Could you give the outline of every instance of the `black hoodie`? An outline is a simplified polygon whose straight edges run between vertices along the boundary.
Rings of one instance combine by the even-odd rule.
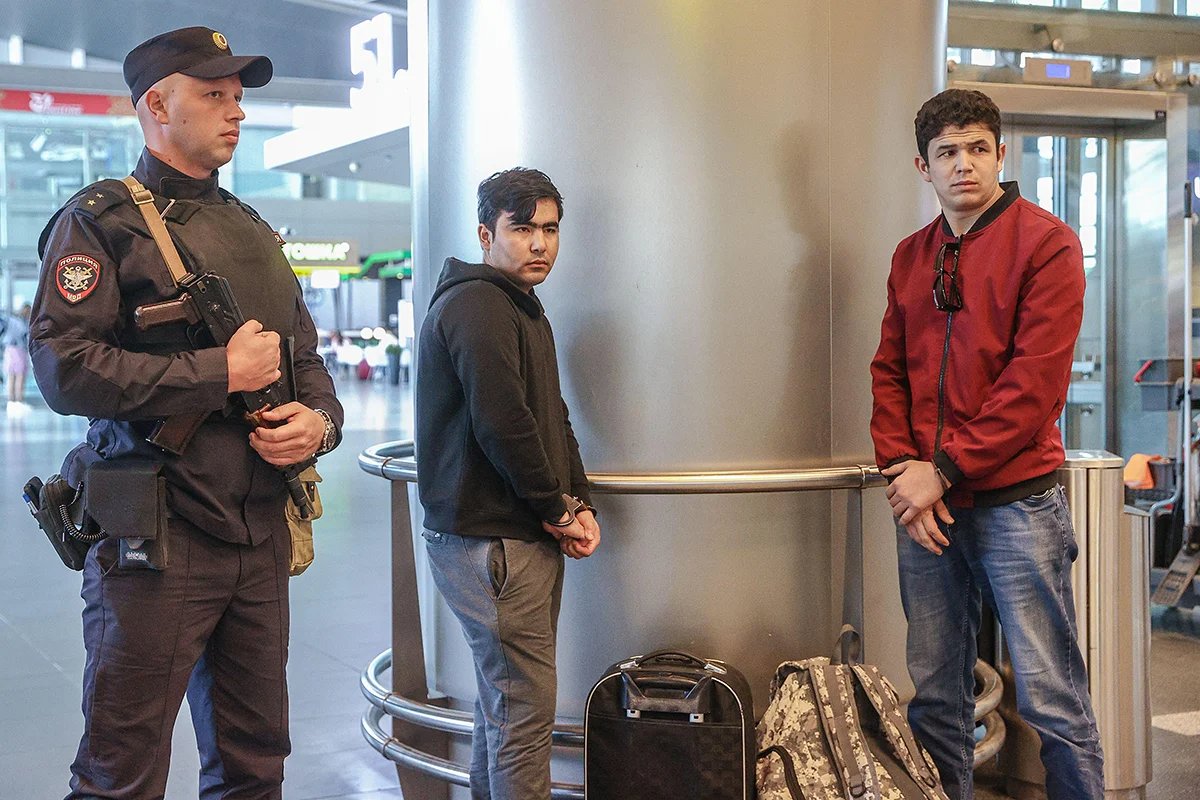
[[[427,529],[467,536],[495,536],[533,541],[547,536],[540,523],[559,519],[567,511],[561,494],[573,494],[590,505],[587,481],[561,393],[552,330],[536,294],[524,291],[491,266],[446,260],[419,335],[415,395],[416,439],[419,490]]]

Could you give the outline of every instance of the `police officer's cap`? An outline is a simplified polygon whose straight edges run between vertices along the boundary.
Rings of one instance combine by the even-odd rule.
[[[273,73],[272,62],[265,56],[234,56],[224,35],[207,27],[196,26],[174,30],[152,37],[131,50],[124,60],[123,73],[134,104],[158,81],[174,73],[180,73],[201,79],[216,79],[238,74],[244,87],[259,87],[269,83]]]

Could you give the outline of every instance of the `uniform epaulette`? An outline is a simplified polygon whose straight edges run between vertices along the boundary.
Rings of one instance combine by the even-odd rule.
[[[97,218],[104,211],[117,205],[126,200],[132,201],[128,191],[121,181],[113,179],[105,179],[83,188],[70,198],[62,207],[57,210],[44,227],[39,237],[38,248],[39,258],[42,258],[51,232],[57,222],[64,212],[79,212],[93,219]]]
[[[63,208],[70,208],[75,212],[84,214],[94,219],[109,209],[124,202],[131,202],[131,197],[128,190],[121,181],[113,179],[107,179],[92,184],[75,195]]]

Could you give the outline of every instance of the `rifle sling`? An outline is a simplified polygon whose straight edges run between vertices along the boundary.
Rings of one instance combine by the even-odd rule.
[[[141,213],[152,237],[157,246],[174,283],[179,286],[189,274],[183,264],[176,247],[154,203],[153,194],[131,175],[121,179],[130,192],[134,203]],[[164,419],[149,439],[151,443],[175,455],[181,455],[201,425],[210,416],[208,411],[197,413],[175,415]]]
[[[188,274],[166,227],[155,206],[153,194],[131,175],[121,179],[129,190],[135,204],[140,211],[176,285],[181,284]]]

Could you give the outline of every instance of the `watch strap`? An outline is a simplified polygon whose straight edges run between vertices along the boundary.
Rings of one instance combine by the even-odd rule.
[[[331,451],[336,444],[337,436],[337,429],[330,415],[323,409],[317,408],[313,410],[321,416],[326,424],[318,454],[323,454]]]

